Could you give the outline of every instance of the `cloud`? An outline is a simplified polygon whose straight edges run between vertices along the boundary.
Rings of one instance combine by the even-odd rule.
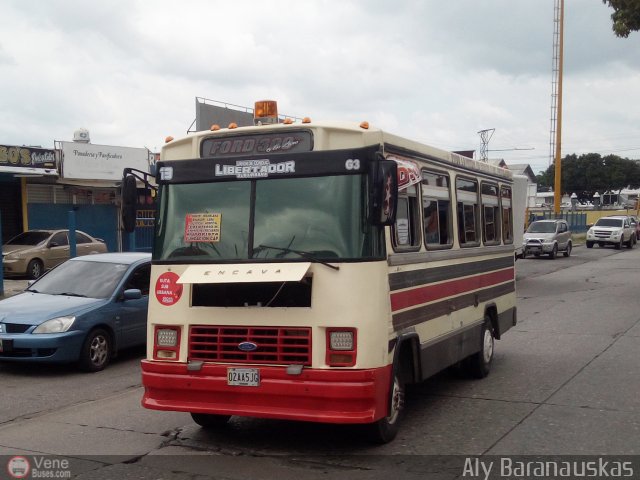
[[[393,132],[449,149],[479,149],[478,129],[495,128],[489,148],[512,163],[533,162],[535,171],[548,165],[551,87],[553,0],[438,1],[434,0],[342,0],[277,0],[226,2],[215,0],[108,1],[90,5],[76,0],[30,1],[6,0],[3,9],[3,28],[0,32],[0,89],[8,93],[0,97],[0,143],[52,145],[53,140],[68,140],[79,126],[90,129],[93,143],[160,148],[165,135],[183,136],[195,118],[195,96],[251,107],[255,99],[278,99],[280,112],[322,120],[365,120]],[[637,114],[629,106],[638,104],[637,82],[640,69],[639,34],[621,40],[611,33],[610,10],[598,0],[575,0],[566,4],[565,43],[565,147],[623,149],[640,146]],[[629,155],[640,157],[640,150],[630,150]]]

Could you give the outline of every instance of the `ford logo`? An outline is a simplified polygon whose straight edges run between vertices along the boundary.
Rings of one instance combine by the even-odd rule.
[[[252,352],[257,350],[258,346],[256,343],[250,342],[242,342],[238,345],[238,349],[245,352]]]

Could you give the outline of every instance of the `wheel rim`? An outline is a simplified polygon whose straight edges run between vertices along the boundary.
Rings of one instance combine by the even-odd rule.
[[[41,274],[41,268],[39,263],[35,262],[32,267],[31,272],[31,273],[34,278],[38,278]]]
[[[108,342],[106,338],[102,335],[96,335],[92,340],[90,345],[89,354],[91,363],[96,366],[100,366],[104,364],[107,358],[108,354]]]
[[[388,423],[392,424],[396,422],[404,404],[404,392],[397,377],[394,378],[393,388],[391,396],[390,414],[387,418]]]
[[[493,336],[488,328],[484,330],[483,349],[483,359],[485,364],[490,363],[493,355],[493,351],[494,347]]]

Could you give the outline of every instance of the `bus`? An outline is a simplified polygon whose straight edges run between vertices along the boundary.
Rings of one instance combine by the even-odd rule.
[[[143,406],[150,409],[187,412],[203,428],[217,428],[234,416],[359,425],[375,442],[389,442],[396,436],[403,413],[406,385],[421,381],[452,365],[479,379],[490,373],[495,341],[516,324],[512,174],[507,170],[419,143],[373,127],[368,124],[278,120],[277,114],[259,116],[262,103],[256,105],[258,119],[253,127],[218,126],[177,139],[168,138],[156,167],[157,199],[148,318],[147,355],[142,362]],[[136,179],[130,173],[123,178],[123,205],[135,205]],[[266,101],[266,110],[278,111]]]

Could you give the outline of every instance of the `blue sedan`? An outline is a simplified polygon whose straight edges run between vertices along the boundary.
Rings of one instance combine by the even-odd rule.
[[[151,255],[144,253],[106,253],[78,257],[68,260],[34,282],[23,293],[0,301],[0,361],[69,363],[77,362],[81,369],[94,372],[102,370],[120,349],[144,344],[146,340],[146,322],[151,264]]]

